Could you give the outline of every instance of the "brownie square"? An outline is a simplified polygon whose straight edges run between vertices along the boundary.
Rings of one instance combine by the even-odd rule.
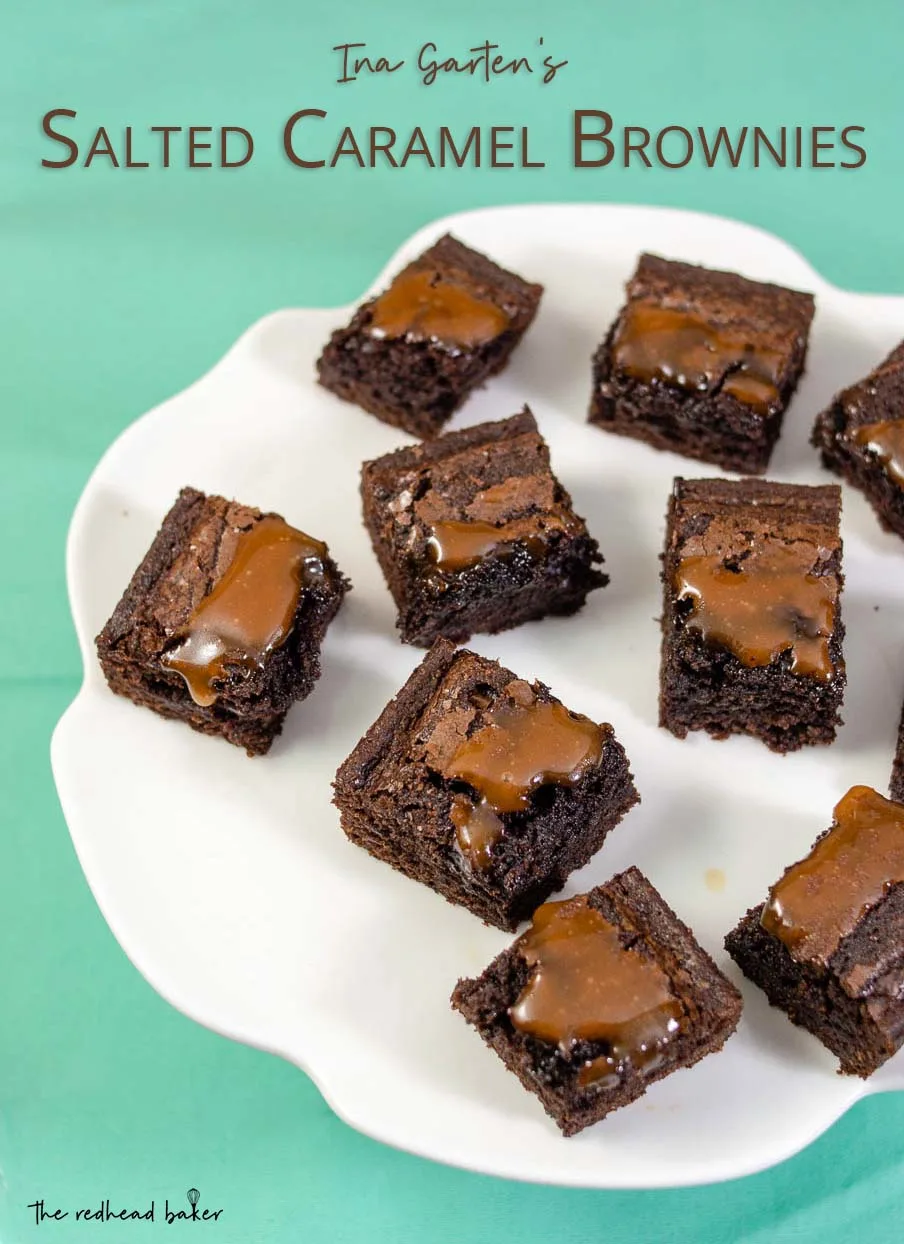
[[[787,869],[764,903],[750,910],[725,940],[726,948],[748,978],[765,992],[772,1005],[786,1012],[793,1023],[808,1030],[840,1059],[840,1072],[868,1077],[904,1044],[904,805],[886,799],[867,786],[853,787],[836,806],[832,827],[817,839],[809,855]]]
[[[663,592],[660,724],[682,739],[691,730],[705,730],[718,739],[734,733],[751,734],[779,753],[834,740],[845,683],[841,589],[840,489],[836,486],[811,487],[754,480],[677,480],[669,503],[663,566]]]
[[[365,525],[398,610],[397,622],[403,641],[428,647],[439,635],[460,642],[476,632],[495,632],[550,614],[571,614],[583,605],[588,592],[609,582],[595,567],[603,560],[582,519],[573,512],[571,498],[552,472],[547,446],[528,407],[517,416],[446,434],[430,442],[393,452],[363,465],[361,486]]]
[[[879,366],[866,377],[837,395],[830,406],[817,417],[811,440],[820,451],[823,464],[864,494],[886,530],[904,537],[904,345],[903,341]]]
[[[599,850],[607,834],[638,800],[625,754],[611,728],[567,711],[542,683],[528,683],[495,662],[439,639],[338,771],[333,788],[342,826],[349,839],[385,862],[498,927],[511,930]]]
[[[399,273],[384,293],[360,305],[349,324],[333,333],[317,364],[320,383],[343,399],[353,402],[382,420],[421,438],[433,437],[473,390],[502,370],[536,314],[543,288],[506,270],[447,234]]]
[[[459,980],[451,1001],[528,1090],[535,1095],[566,1136],[572,1135],[642,1096],[650,1084],[719,1050],[737,1026],[742,1006],[741,996],[647,879],[633,867],[582,896],[541,906],[528,930],[494,960],[478,978]]]
[[[755,475],[766,470],[787,407],[803,372],[814,305],[812,295],[644,253],[626,287],[627,301],[593,359],[593,388],[589,418],[596,426],[733,471]]]
[[[349,586],[323,544],[286,524],[282,517],[185,487],[167,515],[150,548],[96,642],[101,665],[111,690],[168,718],[182,720],[200,732],[219,736],[246,749],[249,755],[265,753],[280,730],[290,704],[307,696],[320,674],[319,648]]]

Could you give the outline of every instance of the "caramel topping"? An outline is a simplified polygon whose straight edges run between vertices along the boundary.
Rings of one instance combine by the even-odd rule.
[[[729,374],[722,383],[721,392],[733,397],[738,401],[762,414],[767,414],[779,397],[778,387],[772,380],[756,374],[746,365],[742,369]]]
[[[533,793],[543,784],[575,785],[602,756],[603,730],[586,717],[571,714],[561,704],[538,701],[527,684],[517,684],[520,702],[503,705],[488,714],[487,721],[458,747],[443,771],[447,779],[464,781],[481,796],[477,805],[458,795],[451,810],[457,844],[473,867],[486,867],[492,855],[492,849],[505,830],[499,816],[528,810]]]
[[[492,340],[508,328],[509,316],[491,300],[476,297],[462,285],[445,279],[433,269],[415,269],[401,273],[374,304],[372,309],[370,331],[373,336],[380,338],[406,338],[416,341],[428,340],[449,347],[467,347],[480,345]]]
[[[828,646],[834,625],[838,588],[834,575],[818,577],[811,573],[814,547],[802,542],[786,545],[770,542],[752,550],[733,570],[721,554],[692,556],[680,560],[676,576],[677,598],[693,600],[693,611],[685,621],[686,628],[699,632],[705,641],[728,650],[747,667],[766,666],[787,650],[792,652],[791,672],[830,682],[835,673]]]
[[[761,414],[767,414],[780,399],[779,385],[784,358],[780,351],[754,344],[741,331],[717,328],[693,313],[656,306],[639,300],[628,303],[617,328],[612,345],[613,360],[619,370],[645,382],[664,381],[688,390],[706,391],[721,382],[721,391]]]
[[[599,761],[602,748],[602,730],[586,717],[571,714],[559,703],[534,701],[528,705],[502,706],[489,714],[488,721],[460,746],[448,765],[446,777],[466,782],[481,794],[496,813],[512,813],[527,810],[534,790],[547,783],[571,785],[579,781],[587,769]]]
[[[661,1062],[665,1048],[678,1032],[684,1012],[663,969],[648,956],[621,943],[618,930],[582,897],[544,904],[536,911],[531,926],[515,945],[532,969],[531,976],[508,1014],[515,1028],[549,1044],[556,1044],[567,1057],[575,1044],[582,1041],[605,1042],[608,1052],[585,1063],[577,1076],[581,1085],[610,1083],[627,1062],[637,1071],[654,1069]]]
[[[456,833],[456,846],[475,868],[488,869],[492,860],[493,848],[504,834],[504,825],[492,807],[484,800],[475,805],[466,796],[458,795],[453,800],[450,814]]]
[[[833,827],[804,860],[792,866],[771,890],[760,919],[765,930],[787,945],[797,959],[826,965],[844,938],[848,936],[871,907],[876,905],[892,885],[904,882],[904,805],[888,800],[867,786],[854,786],[835,807]]]
[[[852,438],[857,445],[864,447],[876,455],[882,463],[887,473],[898,483],[904,485],[904,419],[883,421],[862,425],[853,432]]]
[[[514,545],[523,546],[531,558],[539,560],[545,553],[551,532],[566,530],[566,524],[556,514],[512,520],[499,525],[478,521],[442,521],[433,526],[427,548],[432,564],[440,571],[457,571],[470,568],[489,556],[514,552]]]
[[[198,604],[178,638],[178,644],[163,655],[162,664],[182,675],[195,702],[204,708],[214,704],[219,694],[217,686],[235,668],[249,673],[262,667],[266,656],[285,642],[291,631],[303,582],[322,577],[326,546],[275,517],[264,517],[239,534],[231,563],[210,592]]]

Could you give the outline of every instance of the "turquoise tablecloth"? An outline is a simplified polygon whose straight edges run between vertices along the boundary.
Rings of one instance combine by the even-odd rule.
[[[255,318],[282,305],[338,303],[357,296],[405,235],[438,214],[487,203],[568,199],[660,202],[738,216],[782,234],[834,282],[859,289],[904,292],[902,151],[904,22],[900,3],[763,0],[756,4],[562,1],[554,6],[461,0],[442,9],[406,0],[389,5],[165,0],[45,0],[4,7],[0,88],[0,213],[3,447],[0,688],[3,827],[0,839],[0,1155],[3,1241],[152,1240],[170,1230],[162,1224],[88,1225],[68,1219],[36,1225],[29,1204],[43,1197],[46,1207],[179,1201],[191,1185],[223,1213],[216,1223],[171,1228],[230,1242],[645,1240],[899,1240],[904,1186],[904,1097],[888,1096],[863,1103],[804,1154],[771,1172],[722,1187],[651,1194],[584,1193],[513,1185],[447,1170],[381,1147],[340,1124],[297,1069],[203,1031],[167,1007],[125,960],[86,890],[55,796],[47,760],[50,729],[78,686],[80,665],[66,604],[62,557],[68,517],[96,457],[130,420],[201,373]],[[865,125],[866,165],[860,169],[572,169],[569,165],[570,113],[575,108],[610,110],[619,125]],[[303,107],[321,107],[334,134],[344,125],[530,125],[532,157],[548,159],[542,170],[298,170],[283,155],[279,134],[286,117]],[[41,135],[41,116],[64,106],[77,112],[67,129],[84,150],[96,126],[105,125],[122,158],[125,125],[135,126],[133,160],[145,159],[150,125],[236,125],[255,134],[255,158],[242,170],[188,170],[177,142],[171,168],[42,168],[39,161],[66,153]],[[388,77],[339,85],[333,44],[364,40],[374,55],[411,58],[428,39],[452,55],[492,38],[510,55],[537,54],[540,36],[554,59],[571,61],[547,87],[534,78],[419,83],[410,65]]]

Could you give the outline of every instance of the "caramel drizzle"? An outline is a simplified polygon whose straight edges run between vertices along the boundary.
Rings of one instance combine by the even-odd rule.
[[[492,860],[493,850],[504,833],[503,814],[527,811],[534,791],[546,783],[572,787],[602,758],[603,730],[586,717],[572,714],[557,702],[539,701],[533,697],[527,704],[505,704],[489,714],[486,722],[458,748],[444,771],[446,778],[465,782],[480,796],[477,804],[459,794],[453,802],[451,814],[459,850],[474,868],[486,868]]]
[[[618,929],[589,904],[586,896],[544,904],[536,912],[531,926],[515,945],[533,971],[508,1014],[515,1029],[548,1044],[555,1044],[567,1058],[579,1042],[602,1042],[608,1047],[605,1053],[584,1063],[577,1076],[581,1086],[613,1084],[628,1063],[636,1072],[651,1072],[661,1065],[665,1050],[679,1031],[684,1012],[663,969],[649,957],[623,944]]]
[[[379,338],[406,338],[413,341],[429,341],[448,347],[470,347],[484,344],[496,338],[508,328],[510,321],[508,315],[492,301],[476,296],[459,283],[446,279],[433,268],[406,270],[399,275],[373,305],[369,330],[372,336]]]
[[[182,676],[194,701],[201,707],[211,707],[217,700],[222,684],[235,670],[247,675],[262,668],[267,656],[285,642],[291,632],[303,583],[322,577],[326,546],[274,516],[265,516],[238,535],[233,558],[220,579],[193,611],[174,646],[163,655],[162,664]]]
[[[891,886],[904,881],[904,805],[888,800],[867,786],[855,786],[843,797],[834,810],[834,825],[805,859],[791,867],[773,888],[760,916],[763,928],[786,945],[797,959],[825,965],[844,938],[851,934],[868,910],[879,903]]]
[[[721,381],[720,391],[731,396],[760,414],[768,414],[780,400],[780,383],[784,357],[780,351],[757,345],[740,332],[716,327],[691,312],[671,309],[636,300],[627,305],[617,326],[612,345],[613,360],[619,370],[646,383],[666,382],[687,390],[704,392]]]
[[[522,546],[533,560],[539,560],[547,551],[551,533],[567,530],[567,524],[555,514],[532,518],[514,519],[500,525],[479,521],[445,521],[436,523],[432,528],[427,546],[430,562],[439,571],[459,571],[470,568],[491,555],[512,552],[517,544]]]
[[[454,797],[450,812],[451,819],[455,830],[456,844],[461,854],[468,859],[472,867],[481,870],[489,868],[493,859],[493,850],[504,834],[504,824],[493,808],[484,800],[475,805],[467,796],[459,794]]]
[[[862,425],[852,432],[852,438],[855,443],[873,453],[879,458],[888,475],[898,483],[904,486],[904,419],[881,421]]]
[[[813,554],[812,546],[802,544],[784,545],[773,542],[752,552],[733,570],[723,554],[691,556],[680,560],[676,575],[677,598],[693,601],[693,611],[683,623],[690,630],[699,632],[704,641],[730,651],[746,667],[766,666],[786,651],[792,652],[791,673],[831,682],[835,672],[828,645],[834,628],[838,589],[834,575],[817,576],[810,573]]]

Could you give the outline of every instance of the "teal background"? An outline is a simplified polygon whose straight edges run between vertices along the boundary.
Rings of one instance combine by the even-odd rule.
[[[0,1241],[152,1240],[169,1227],[35,1223],[25,1206],[38,1197],[71,1210],[111,1197],[119,1207],[182,1199],[190,1184],[223,1213],[218,1223],[171,1228],[220,1242],[349,1241],[701,1241],[898,1240],[904,1187],[904,1097],[890,1095],[863,1102],[806,1152],[771,1172],[720,1187],[645,1194],[592,1193],[519,1186],[445,1169],[379,1146],[339,1123],[303,1074],[274,1058],[232,1044],[191,1024],[161,1001],[127,962],[96,909],[73,854],[49,773],[51,728],[79,685],[80,663],[66,602],[62,554],[69,515],[95,460],[129,421],[206,370],[250,322],[281,305],[330,305],[355,298],[407,234],[437,215],[478,205],[538,200],[659,202],[727,214],[769,228],[796,245],[831,281],[863,290],[904,293],[902,158],[904,10],[898,0],[670,3],[665,0],[561,0],[553,5],[462,0],[441,9],[410,0],[390,4],[147,0],[43,0],[3,6],[0,94],[0,417],[3,433],[0,695],[3,824],[0,833]],[[869,158],[861,171],[569,169],[569,117],[574,107],[609,109],[621,124],[865,125]],[[297,171],[281,155],[280,126],[297,107],[328,108],[331,123],[409,125],[530,124],[532,149],[550,161],[542,171]],[[55,106],[76,108],[78,137],[105,123],[116,139],[131,122],[139,145],[150,124],[240,124],[258,139],[254,162],[239,171],[42,169],[41,115]],[[541,34],[550,53],[571,62],[556,80],[448,81],[425,89],[408,68],[387,79],[338,86],[335,43],[365,39],[376,53],[411,57],[430,38],[452,55],[491,37],[513,54],[532,53]]]

